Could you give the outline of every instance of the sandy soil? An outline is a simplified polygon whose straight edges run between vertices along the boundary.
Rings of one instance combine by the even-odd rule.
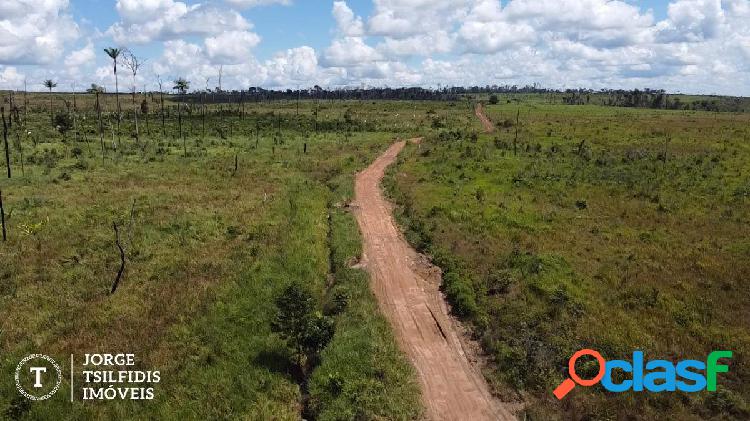
[[[486,133],[490,133],[494,132],[495,128],[493,124],[490,120],[484,113],[483,107],[481,103],[477,103],[475,109],[475,113],[482,123],[483,126]]]
[[[394,144],[369,167],[356,176],[354,210],[364,241],[364,252],[361,263],[370,272],[372,285],[380,307],[393,327],[400,345],[410,359],[418,374],[427,418],[434,420],[515,420],[509,407],[494,398],[481,374],[469,361],[472,349],[462,336],[460,326],[449,315],[447,306],[440,291],[440,270],[409,246],[397,227],[392,214],[392,207],[381,192],[380,183],[386,169],[395,159],[406,143],[401,141]]]

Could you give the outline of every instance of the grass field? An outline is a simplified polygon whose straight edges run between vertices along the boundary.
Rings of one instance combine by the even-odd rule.
[[[218,106],[210,108],[205,138],[199,116],[183,117],[183,140],[172,103],[163,137],[158,117],[151,120],[149,136],[141,116],[141,136],[137,144],[129,114],[124,117],[119,142],[112,115],[104,119],[105,138],[103,154],[91,96],[77,96],[79,133],[54,131],[45,110],[46,97],[31,96],[28,124],[10,129],[12,178],[1,181],[9,240],[0,246],[0,319],[1,373],[10,380],[16,364],[27,354],[42,352],[65,364],[71,354],[133,352],[141,369],[162,371],[153,401],[68,402],[70,383],[65,377],[60,392],[47,402],[29,403],[16,392],[12,381],[0,385],[0,412],[10,419],[40,419],[62,414],[68,419],[229,418],[256,419],[298,419],[301,414],[318,419],[410,419],[418,416],[421,406],[411,367],[396,347],[389,327],[377,311],[364,272],[348,268],[348,261],[360,252],[356,226],[342,206],[351,199],[353,176],[392,141],[395,130],[385,118],[376,126],[342,105],[320,107],[318,132],[305,131],[313,104],[304,104],[305,117],[296,118],[296,105],[279,103],[248,106],[244,115],[221,114]],[[292,281],[306,285],[314,293],[319,310],[334,318],[336,329],[317,366],[302,379],[294,367],[291,352],[270,328],[276,295]],[[117,222],[126,257],[125,274],[115,294],[108,293],[120,265],[112,222]],[[78,385],[84,380],[79,368],[73,381]]]
[[[48,95],[30,94],[27,118],[13,124],[9,137],[12,179],[0,179],[9,237],[0,247],[0,371],[8,379],[23,356],[39,351],[66,363],[71,353],[135,352],[139,367],[163,372],[153,402],[68,402],[69,380],[51,401],[30,404],[18,395],[12,382],[0,382],[0,413],[10,419],[38,419],[65,413],[68,419],[147,418],[318,419],[419,419],[422,413],[415,377],[370,292],[366,272],[350,267],[362,251],[357,227],[346,206],[351,199],[353,176],[398,137],[426,136],[422,145],[409,145],[386,181],[408,240],[444,269],[444,289],[455,314],[467,322],[490,359],[484,374],[497,394],[507,400],[523,402],[530,419],[567,418],[593,419],[662,418],[745,418],[750,415],[746,353],[750,351],[748,285],[750,245],[750,114],[737,114],[562,105],[534,95],[501,96],[499,104],[484,107],[497,132],[485,135],[470,102],[284,101],[210,106],[206,118],[199,104],[179,109],[170,97],[166,101],[163,127],[158,94],[148,98],[149,116],[139,115],[139,135],[136,139],[130,96],[120,96],[124,113],[118,137],[113,95],[102,96],[102,138],[92,95],[77,95],[75,113],[69,94],[53,95],[53,114],[75,115],[67,132],[51,124]],[[651,359],[703,358],[714,349],[734,350],[730,371],[720,377],[720,393],[608,395],[599,388],[576,388],[575,398],[558,403],[550,392],[564,378],[568,357],[583,346],[599,350],[608,358],[627,357],[639,348]],[[271,329],[275,299],[290,282],[303,283],[314,293],[317,311],[335,320],[335,333],[312,370],[300,376],[291,351]],[[115,294],[108,294],[120,264],[112,223],[117,223],[126,258],[125,274]]]
[[[577,106],[550,105],[542,98],[529,97],[486,107],[487,114],[498,126],[496,133],[472,135],[480,131],[478,119],[470,131],[449,128],[433,131],[421,146],[410,146],[391,175],[387,187],[399,206],[398,215],[411,243],[432,256],[444,272],[444,289],[456,314],[469,322],[491,360],[485,375],[500,396],[528,401],[527,414],[538,420],[552,417],[593,419],[662,418],[685,419],[710,417],[743,419],[749,416],[750,390],[744,380],[750,375],[745,357],[750,350],[748,294],[750,219],[750,115]],[[575,398],[558,403],[550,393],[567,374],[567,360],[576,350],[587,347],[601,351],[605,357],[630,359],[633,351],[641,348],[649,359],[703,359],[711,350],[733,349],[735,357],[718,393],[680,394],[609,394],[596,387],[577,391]]]

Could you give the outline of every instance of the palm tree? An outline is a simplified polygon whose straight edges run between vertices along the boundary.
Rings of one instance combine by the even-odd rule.
[[[49,89],[50,95],[50,105],[49,109],[51,120],[54,124],[53,110],[52,112],[53,101],[52,95],[52,89],[56,87],[57,83],[50,79],[44,81],[44,86]]]
[[[113,61],[113,72],[115,77],[116,85],[116,100],[118,117],[117,120],[117,127],[118,143],[120,139],[120,131],[121,109],[119,99],[119,90],[117,72],[117,60],[119,56],[123,50],[120,48],[109,47],[104,49],[104,51]]]

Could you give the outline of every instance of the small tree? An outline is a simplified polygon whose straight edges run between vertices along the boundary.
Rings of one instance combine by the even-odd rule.
[[[190,84],[187,80],[182,77],[180,77],[174,81],[173,89],[178,91],[179,94],[182,95],[186,94],[189,88]],[[185,140],[183,137],[182,129],[181,108],[181,104],[178,100],[178,117],[179,137],[183,139],[183,143],[184,155],[187,156],[186,145]]]
[[[184,77],[180,77],[174,81],[174,84],[173,89],[177,91],[181,95],[187,94],[186,93],[190,86],[190,82],[183,78]]]
[[[52,107],[53,107],[52,89],[56,87],[57,83],[50,79],[44,81],[44,86],[49,89],[50,97],[50,102],[49,109],[51,121],[54,119]]]
[[[64,140],[66,137],[66,133],[73,128],[73,120],[70,115],[71,114],[61,112],[55,115],[53,122],[57,131],[62,135]]]
[[[497,105],[499,103],[499,99],[498,96],[493,94],[494,95],[491,95],[489,99],[489,103],[493,105]]]
[[[90,87],[86,91],[87,93],[92,94],[100,94],[105,92],[105,88],[96,84],[92,83]]]
[[[334,329],[332,320],[315,310],[315,301],[309,290],[296,283],[291,283],[276,300],[277,314],[271,325],[272,331],[276,332],[294,351],[298,366],[303,373],[307,364],[314,359],[332,338]]]

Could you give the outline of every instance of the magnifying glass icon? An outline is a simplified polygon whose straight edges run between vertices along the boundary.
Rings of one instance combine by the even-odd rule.
[[[606,370],[605,365],[606,362],[599,352],[589,349],[582,349],[575,353],[570,359],[568,365],[568,370],[570,378],[564,380],[553,392],[556,398],[560,400],[570,392],[577,384],[586,387],[592,386],[599,382],[604,375]],[[575,370],[575,364],[579,358],[586,355],[591,356],[595,358],[599,365],[599,370],[596,376],[590,380],[586,380],[579,377]]]

